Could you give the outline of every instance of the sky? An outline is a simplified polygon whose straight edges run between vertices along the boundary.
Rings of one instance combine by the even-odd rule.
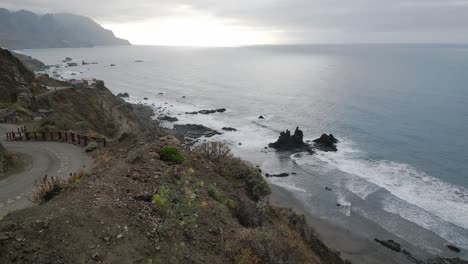
[[[0,0],[0,6],[12,10],[24,9],[41,14],[63,12],[89,16],[105,27],[114,31],[117,36],[130,40],[133,44],[152,45],[216,46],[234,46],[264,44],[347,43],[468,43],[468,0],[192,0],[188,1],[178,0],[85,0],[75,1],[53,0]]]

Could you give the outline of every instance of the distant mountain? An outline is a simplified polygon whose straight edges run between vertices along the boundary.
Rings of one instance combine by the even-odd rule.
[[[119,45],[130,45],[129,41],[122,39],[116,38],[112,31],[105,29],[91,19],[87,17],[70,14],[52,14],[40,15],[24,10],[12,12],[6,9],[0,8],[0,47],[12,49],[51,48],[84,47]]]

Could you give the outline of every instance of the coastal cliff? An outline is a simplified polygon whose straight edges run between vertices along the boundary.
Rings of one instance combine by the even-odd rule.
[[[105,29],[91,19],[87,17],[70,14],[52,14],[40,15],[24,10],[12,12],[6,9],[0,8],[0,47],[5,47],[11,49],[55,48],[87,47],[98,46],[123,45],[131,45],[127,40],[116,38],[112,31]]]
[[[81,130],[85,133],[102,135],[110,140],[108,147],[89,150],[95,161],[95,165],[65,181],[49,182],[47,177],[36,187],[30,198],[41,205],[13,212],[0,221],[0,263],[292,263],[345,263],[335,251],[327,247],[307,224],[304,217],[290,210],[270,205],[267,199],[271,191],[259,170],[233,156],[223,143],[207,143],[195,148],[182,145],[180,140],[170,135],[171,131],[161,129],[148,108],[129,104],[112,94],[101,81],[93,85],[75,86],[71,88],[50,91],[37,100],[39,105],[51,111],[40,121],[24,120],[27,127],[36,127],[43,130]],[[26,79],[24,85],[28,86],[39,79]],[[8,67],[24,69],[16,61]],[[13,100],[5,102],[17,103]]]

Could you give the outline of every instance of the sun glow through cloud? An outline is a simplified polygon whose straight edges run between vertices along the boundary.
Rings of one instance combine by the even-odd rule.
[[[193,9],[189,6],[183,5],[174,10],[174,15],[153,18],[148,20],[122,23],[104,24],[104,27],[112,30],[119,37],[129,39],[133,44],[146,45],[190,46],[239,46],[248,45],[271,44],[277,43],[281,31],[277,30],[270,30],[250,27],[242,24],[238,21],[231,19],[222,19]]]

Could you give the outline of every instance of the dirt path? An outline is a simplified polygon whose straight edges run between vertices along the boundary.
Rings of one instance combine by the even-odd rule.
[[[61,90],[71,89],[71,87],[51,87],[49,91],[46,92],[36,96],[36,99],[41,99],[39,98],[45,97],[51,94]]]
[[[5,132],[15,130],[16,126],[0,124],[0,141],[7,149],[13,152],[20,153],[30,156],[32,163],[28,165],[23,172],[12,175],[0,181],[0,219],[13,210],[18,210],[33,205],[28,199],[34,185],[35,180],[44,176],[44,175],[66,177],[71,173],[78,172],[83,166],[90,167],[92,164],[92,159],[85,153],[83,149],[74,145],[54,142],[11,142],[5,141]]]

